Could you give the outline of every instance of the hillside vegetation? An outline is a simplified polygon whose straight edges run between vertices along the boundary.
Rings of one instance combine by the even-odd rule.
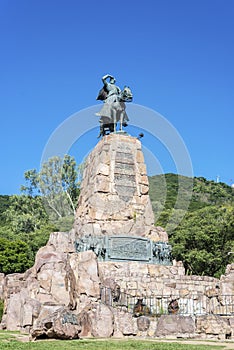
[[[234,191],[231,187],[226,184],[221,182],[217,183],[216,182],[207,180],[203,177],[196,177],[192,179],[185,176],[178,175],[174,174],[167,174],[163,175],[158,175],[149,177],[150,191],[150,197],[153,204],[158,203],[164,205],[165,209],[172,209],[175,205],[176,200],[178,191],[179,183],[180,179],[180,185],[185,199],[190,194],[191,190],[191,182],[192,184],[192,196],[189,207],[189,211],[192,211],[203,208],[207,206],[215,205],[230,204],[234,205]],[[181,202],[182,206],[177,209],[183,209],[183,202]],[[165,198],[165,189],[166,191],[166,201]]]
[[[173,251],[173,256],[178,260],[183,260],[187,273],[203,275],[207,275],[219,277],[225,270],[226,264],[233,262],[233,256],[230,252],[234,250],[234,191],[231,187],[224,183],[217,183],[213,181],[209,181],[202,177],[191,179],[187,177],[173,174],[161,175],[149,177],[150,189],[150,196],[155,216],[155,224],[163,227],[168,231],[169,241],[172,245]],[[178,197],[178,190],[180,194]]]

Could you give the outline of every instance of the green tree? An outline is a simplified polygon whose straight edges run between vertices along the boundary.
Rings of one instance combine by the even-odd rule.
[[[4,213],[5,211],[9,206],[9,204],[10,196],[6,195],[0,195],[0,227],[5,225],[6,220],[5,219]]]
[[[27,170],[24,174],[25,183],[26,184],[21,186],[21,192],[31,197],[36,197],[34,196],[40,195],[39,182],[39,175],[36,170],[37,169],[30,169],[32,170]]]
[[[69,230],[74,220],[75,207],[78,199],[79,193],[80,178],[83,170],[83,166],[77,166],[73,157],[66,155],[62,158],[58,157],[53,157],[43,164],[41,170],[38,172],[34,169],[26,171],[24,175],[25,179],[25,184],[21,187],[22,195],[0,196],[0,272],[6,273],[23,272],[33,265],[35,255],[39,248],[47,243],[50,232],[63,229]]]
[[[5,210],[4,215],[6,219],[6,222],[9,228],[16,234],[22,232],[27,233],[32,232],[38,229],[45,224],[48,220],[48,215],[45,210],[41,197],[37,196],[33,197],[26,195],[14,195],[10,197],[8,209]]]
[[[34,169],[25,172],[25,179],[26,185],[21,187],[22,191],[26,193],[30,196],[34,196],[39,194],[42,196],[45,207],[51,218],[54,220],[72,215],[74,216],[79,193],[79,183],[78,178],[80,174],[80,167],[78,167],[74,158],[66,154],[63,158],[56,156],[51,158],[46,162],[44,162],[40,171],[38,172]]]
[[[4,238],[0,238],[0,272],[6,274],[19,272],[18,273],[24,272],[27,269],[31,267],[33,263],[33,255],[30,248],[25,242],[19,240],[11,241]]]
[[[232,250],[233,244],[234,222],[234,208],[231,206],[225,206],[219,207],[213,206],[209,206],[187,214],[185,218],[176,229],[170,237],[170,243],[172,244],[174,257],[178,260],[182,260],[188,273],[200,275],[206,275],[219,277],[224,271],[227,264],[231,262],[232,256],[227,253]]]

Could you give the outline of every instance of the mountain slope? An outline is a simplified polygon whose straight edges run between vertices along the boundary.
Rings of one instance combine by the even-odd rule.
[[[168,173],[164,175],[157,175],[149,177],[149,183],[150,185],[149,194],[154,208],[156,203],[161,206],[162,204],[165,209],[170,209],[174,208],[176,202],[179,186],[181,187],[180,190],[185,199],[190,195],[192,180],[193,182],[192,197],[189,206],[189,211],[193,211],[210,205],[234,204],[234,190],[226,184],[221,182],[217,183],[213,181],[209,181],[202,177],[196,177],[192,179],[185,176]],[[184,209],[182,199],[176,209]]]

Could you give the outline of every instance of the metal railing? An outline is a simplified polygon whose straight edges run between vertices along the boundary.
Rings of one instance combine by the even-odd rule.
[[[135,293],[128,293],[117,290],[111,290],[110,288],[102,287],[101,290],[101,301],[105,304],[133,314],[136,316],[143,315],[149,315],[157,317],[161,315],[168,314],[193,315],[221,315],[225,316],[230,315],[234,315],[234,295],[221,295],[210,297],[203,294],[190,295],[185,297],[180,297],[171,295],[167,296],[157,295],[159,296],[134,296]]]

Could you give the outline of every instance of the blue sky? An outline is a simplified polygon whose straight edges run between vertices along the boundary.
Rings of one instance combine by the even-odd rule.
[[[214,181],[219,174],[220,180],[229,184],[234,181],[233,148],[234,113],[234,0],[171,0],[119,1],[38,0],[0,0],[0,25],[1,61],[0,98],[1,132],[0,143],[1,155],[0,194],[17,194],[23,181],[23,174],[26,170],[39,167],[43,151],[54,130],[72,115],[97,103],[95,99],[98,91],[101,87],[101,77],[108,72],[116,77],[119,86],[129,85],[133,91],[134,103],[145,106],[159,113],[174,126],[184,141],[190,155],[195,176],[203,176]],[[97,130],[86,132],[73,146],[70,152],[80,160],[97,142]],[[174,172],[175,168],[168,160],[168,155],[161,151],[159,144],[150,141],[150,137],[147,133],[141,142],[147,149],[149,142],[154,149],[149,150],[157,157],[164,172]],[[134,126],[134,114],[130,115],[130,119]]]

